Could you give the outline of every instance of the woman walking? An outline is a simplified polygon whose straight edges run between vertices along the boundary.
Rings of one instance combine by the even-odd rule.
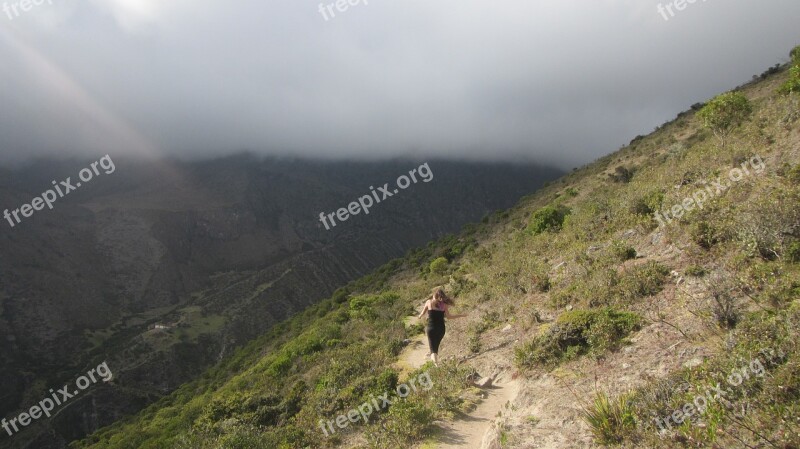
[[[419,316],[419,320],[423,318],[426,312],[428,313],[428,320],[426,329],[426,333],[429,344],[431,358],[435,365],[438,366],[438,353],[440,344],[446,332],[445,323],[445,317],[449,319],[461,318],[467,316],[466,314],[451,315],[448,308],[456,304],[451,298],[447,296],[442,288],[436,288],[431,299],[427,300]]]

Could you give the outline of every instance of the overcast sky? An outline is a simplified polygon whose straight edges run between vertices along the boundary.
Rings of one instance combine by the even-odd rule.
[[[71,155],[134,154],[203,157],[249,150],[260,153],[340,157],[436,156],[497,159],[526,158],[570,167],[612,152],[639,134],[646,134],[690,105],[741,84],[775,63],[788,61],[788,51],[800,42],[800,0],[698,0],[681,11],[658,13],[658,0],[359,0],[345,12],[320,12],[320,0],[47,0],[25,12],[17,0],[0,0],[0,50],[0,163],[49,154]]]

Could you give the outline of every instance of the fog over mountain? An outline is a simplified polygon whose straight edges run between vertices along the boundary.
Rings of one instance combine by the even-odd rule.
[[[5,2],[0,19],[0,162],[13,163],[44,155],[142,155],[190,157],[217,156],[246,150],[273,155],[374,158],[431,156],[479,159],[527,159],[569,167],[590,161],[674,117],[692,103],[742,83],[776,61],[786,60],[786,53],[797,41],[800,3],[795,0],[682,2],[684,8],[651,0],[458,2],[360,0],[341,13],[327,2],[255,0],[229,2],[133,0],[49,0],[26,9],[17,2]]]

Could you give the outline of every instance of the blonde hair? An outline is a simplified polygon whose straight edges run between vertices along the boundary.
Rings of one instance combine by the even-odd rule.
[[[433,289],[433,301],[441,302],[449,306],[455,305],[455,301],[447,295],[442,287],[437,287]]]

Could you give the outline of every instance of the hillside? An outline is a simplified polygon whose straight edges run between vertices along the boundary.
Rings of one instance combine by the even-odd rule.
[[[479,224],[466,226],[459,235],[432,243],[335,292],[332,297],[284,323],[138,415],[102,430],[72,447],[79,448],[393,448],[588,448],[616,444],[626,447],[798,447],[800,443],[800,206],[800,98],[786,84],[800,85],[800,50],[795,50],[795,67],[772,70],[733,93],[696,107],[622,149],[572,173]],[[468,318],[449,322],[440,367],[422,363],[425,350],[417,345],[423,327],[413,318],[433,287],[444,284]],[[386,408],[373,400],[413,381],[419,386]],[[497,385],[482,390],[473,386],[474,378],[493,376]],[[358,408],[371,403],[381,411],[359,419]],[[326,437],[327,422],[347,424]]]

